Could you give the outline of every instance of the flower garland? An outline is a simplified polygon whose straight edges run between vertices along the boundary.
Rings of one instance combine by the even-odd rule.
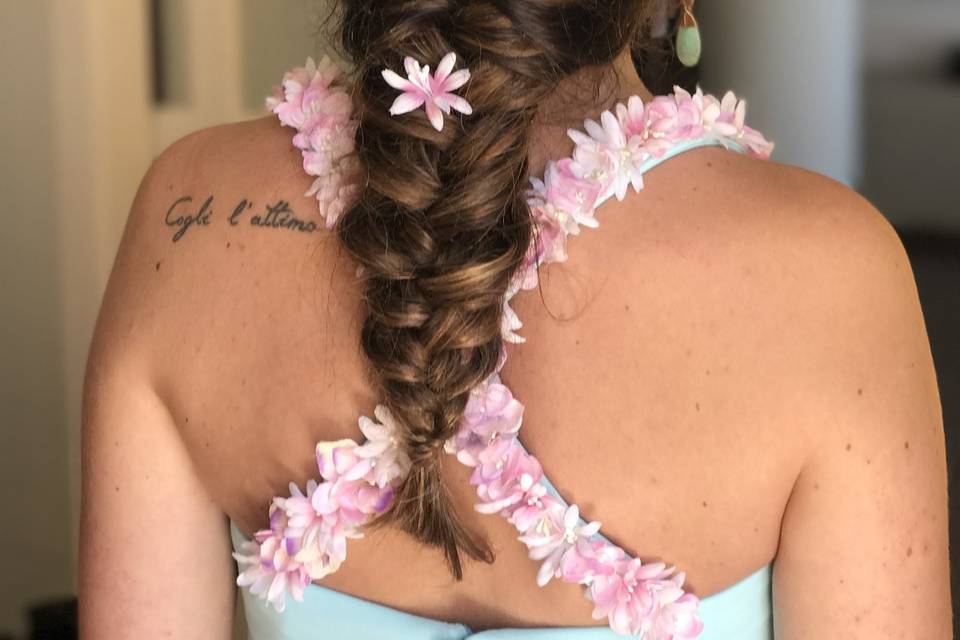
[[[337,220],[361,191],[360,180],[363,172],[354,151],[357,122],[352,117],[352,101],[345,88],[338,81],[341,70],[325,55],[318,66],[312,58],[308,58],[305,67],[295,68],[284,75],[281,85],[274,88],[274,95],[266,100],[266,107],[277,115],[282,124],[297,130],[292,143],[302,152],[304,172],[316,178],[305,196],[316,198],[327,228],[333,228]]]
[[[398,431],[388,408],[378,405],[374,412],[379,423],[362,415],[358,426],[366,439],[363,446],[350,439],[317,443],[316,456],[321,482],[309,481],[304,495],[294,483],[290,484],[290,498],[275,497],[269,509],[269,528],[256,533],[253,540],[245,542],[239,552],[232,554],[242,568],[236,583],[272,604],[277,611],[284,611],[288,591],[297,601],[302,601],[304,589],[313,581],[337,571],[346,557],[346,539],[362,537],[361,527],[372,518],[386,510],[392,500],[394,485],[405,476],[411,463],[395,437]]]
[[[471,392],[459,433],[445,444],[445,450],[473,469],[470,481],[476,488],[479,513],[498,513],[515,526],[532,559],[542,561],[537,580],[541,587],[554,578],[583,586],[585,596],[594,604],[594,619],[607,619],[613,632],[653,640],[687,640],[699,635],[704,625],[697,614],[700,599],[682,589],[686,575],[662,563],[643,563],[599,534],[600,523],[582,521],[577,505],[567,505],[551,492],[538,460],[526,451],[518,439],[524,408],[498,377],[507,355],[504,349],[496,373]],[[600,123],[587,119],[583,131],[568,131],[576,146],[572,157],[548,163],[543,180],[532,179],[528,197],[535,228],[534,238],[504,300],[502,330],[505,342],[524,342],[517,332],[523,325],[508,303],[520,291],[537,287],[539,266],[567,260],[566,237],[579,234],[581,227],[597,228],[596,209],[611,196],[623,200],[630,188],[641,191],[646,162],[662,157],[679,143],[706,140],[767,159],[774,146],[745,124],[745,104],[729,92],[721,101],[698,90],[694,95],[676,87],[674,95],[654,97],[646,106],[637,96],[601,115]],[[242,568],[237,582],[282,612],[288,592],[299,602],[307,585],[337,570],[346,558],[346,539],[362,537],[362,525],[386,510],[411,465],[397,437],[398,429],[386,406],[376,406],[374,419],[359,418],[365,444],[349,440],[317,444],[317,460],[321,483],[310,481],[304,493],[291,483],[289,498],[275,498],[270,508],[270,527],[257,533],[234,557]],[[337,69],[326,57],[318,66],[312,62],[285,75],[283,85],[267,103],[285,125],[298,129],[293,143],[303,151],[305,171],[317,179],[308,195],[316,195],[330,228],[358,191],[349,98],[335,82]]]
[[[498,513],[515,526],[532,559],[542,561],[536,581],[542,588],[553,578],[584,586],[585,595],[594,605],[593,618],[607,620],[615,633],[658,640],[695,638],[704,627],[697,615],[698,597],[681,589],[686,575],[662,563],[643,564],[639,559],[629,557],[624,550],[599,535],[600,522],[582,522],[577,505],[568,505],[549,491],[540,463],[524,449],[517,437],[522,420],[523,407],[495,374],[472,391],[466,408],[460,433],[446,444],[446,452],[455,454],[460,462],[474,469],[470,479],[481,501],[475,507],[480,513]]]

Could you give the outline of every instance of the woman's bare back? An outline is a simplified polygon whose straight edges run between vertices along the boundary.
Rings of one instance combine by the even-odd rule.
[[[942,433],[933,414],[877,430],[875,420],[922,407],[937,393],[928,350],[910,326],[919,320],[919,306],[890,304],[913,285],[908,265],[888,224],[856,196],[821,177],[713,148],[687,152],[648,173],[644,191],[600,208],[600,229],[571,241],[569,262],[546,270],[542,290],[522,294],[515,302],[528,342],[514,349],[502,376],[526,406],[522,441],[543,463],[546,475],[613,539],[643,560],[658,558],[686,570],[689,588],[704,598],[776,559],[776,594],[796,597],[782,613],[802,630],[800,592],[822,568],[822,589],[854,589],[877,578],[826,571],[852,561],[848,530],[864,531],[859,523],[827,521],[855,517],[874,522],[910,507],[904,517],[934,521],[905,531],[896,548],[887,549],[901,576],[926,576],[945,559],[936,537],[945,527],[938,494],[924,503],[887,494],[890,476],[942,473]],[[164,153],[145,184],[122,246],[94,354],[121,354],[131,373],[147,379],[173,420],[198,477],[212,502],[248,534],[265,525],[265,505],[286,486],[315,476],[314,443],[359,435],[357,415],[370,415],[375,403],[359,347],[360,291],[336,235],[323,229],[314,200],[301,196],[310,186],[288,132],[269,118],[198,132]],[[388,528],[349,543],[349,562],[322,584],[413,613],[483,627],[595,624],[579,590],[558,582],[538,590],[535,569],[509,523],[476,513],[467,470],[450,459],[443,472],[460,514],[493,543],[494,564],[467,563],[463,582],[453,581],[440,553]],[[842,495],[852,486],[872,486],[882,493],[874,509],[851,515]],[[831,616],[886,616],[855,603]],[[906,334],[903,344],[874,344],[877,339]],[[872,323],[876,308],[896,313]],[[804,545],[818,545],[822,563]]]

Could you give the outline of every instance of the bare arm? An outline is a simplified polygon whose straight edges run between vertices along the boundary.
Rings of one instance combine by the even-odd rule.
[[[934,640],[952,637],[951,624],[944,433],[935,373],[914,280],[906,254],[893,229],[870,205],[850,194],[834,193],[817,205],[833,209],[821,217],[834,238],[815,261],[822,286],[809,306],[819,310],[809,326],[807,389],[823,409],[816,412],[821,425],[812,433],[811,454],[793,490],[785,513],[773,582],[777,640],[841,638]]]
[[[83,469],[80,564],[80,611],[81,637],[101,640],[157,638],[161,637],[209,639],[230,638],[235,591],[232,587],[234,572],[225,517],[208,496],[197,475],[167,407],[151,384],[149,363],[142,345],[146,320],[141,300],[150,293],[126,267],[136,253],[146,214],[171,168],[183,163],[176,148],[159,159],[145,179],[134,205],[100,316],[88,366],[84,403],[82,457]]]

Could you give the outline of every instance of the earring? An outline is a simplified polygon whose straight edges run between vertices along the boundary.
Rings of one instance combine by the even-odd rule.
[[[699,27],[693,12],[695,0],[681,0],[682,16],[676,39],[676,49],[679,60],[685,67],[694,67],[699,63],[702,51],[702,41]]]

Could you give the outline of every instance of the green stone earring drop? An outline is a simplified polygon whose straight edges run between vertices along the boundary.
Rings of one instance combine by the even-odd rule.
[[[700,61],[702,50],[702,42],[700,30],[693,12],[693,7],[695,0],[682,0],[681,4],[683,13],[681,23],[677,34],[676,49],[679,60],[685,67],[695,67]]]

